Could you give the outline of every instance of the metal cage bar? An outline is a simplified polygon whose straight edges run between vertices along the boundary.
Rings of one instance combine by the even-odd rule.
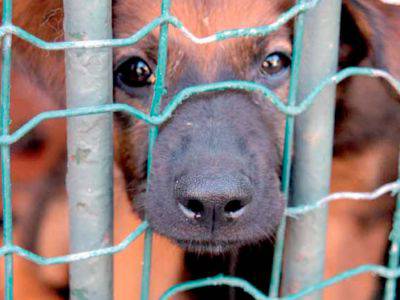
[[[11,185],[11,168],[10,145],[6,145],[2,144],[1,149],[2,194],[3,216],[3,242],[5,247],[13,247],[13,231]],[[12,38],[11,34],[7,34],[2,41],[1,82],[1,135],[8,135],[11,121],[10,116],[10,87],[11,65],[12,49],[11,51]],[[13,256],[12,252],[5,255],[5,268],[4,277],[5,283],[4,298],[7,300],[13,298],[13,283],[14,279],[13,268]],[[12,0],[4,0],[3,3],[2,25],[10,25],[12,21]]]
[[[68,161],[67,188],[69,200],[70,226],[70,253],[93,250],[113,245],[113,158],[112,115],[109,113],[68,119]],[[66,51],[66,81],[67,103],[68,108],[112,103],[112,51],[109,47],[100,49],[75,49]],[[111,17],[111,0],[69,0],[64,2],[65,22],[65,36],[67,40],[77,41],[112,38]],[[70,266],[70,299],[113,299],[113,256],[103,256],[89,259],[83,262],[73,262]]]
[[[294,161],[289,206],[303,205],[312,203],[325,196],[329,193],[331,167],[334,118],[335,96],[336,85],[331,85],[322,91],[312,106],[305,112],[297,117],[295,122]],[[337,69],[341,0],[322,0],[314,9],[304,13],[304,26],[302,56],[299,73],[298,96],[301,100],[326,77],[335,73]],[[309,213],[298,219],[289,218],[287,222],[286,241],[284,257],[284,267],[282,289],[285,295],[296,292],[303,288],[322,281],[324,271],[326,220],[327,209],[323,208]],[[310,295],[311,300],[321,298],[321,292]]]
[[[146,220],[119,244],[112,247],[112,112],[124,111],[152,126],[149,142],[149,169],[151,165],[151,150],[157,135],[157,127],[168,119],[182,102],[199,93],[231,89],[258,91],[280,111],[288,116],[283,181],[283,192],[288,195],[289,187],[292,134],[295,116],[305,114],[296,119],[296,144],[301,143],[296,152],[292,196],[294,207],[287,208],[286,216],[299,216],[298,220],[289,219],[287,241],[285,257],[283,288],[284,294],[295,291],[282,299],[298,299],[311,294],[318,299],[323,288],[356,275],[369,272],[388,279],[385,292],[385,299],[395,298],[396,280],[400,275],[398,251],[399,243],[400,205],[395,214],[391,240],[390,261],[387,267],[378,265],[363,265],[322,281],[324,253],[325,209],[317,211],[326,203],[321,199],[328,191],[332,140],[334,85],[351,76],[358,75],[383,78],[400,94],[400,81],[385,71],[371,68],[352,67],[335,73],[340,5],[339,0],[301,0],[270,25],[251,28],[226,30],[204,37],[196,37],[175,17],[169,13],[170,0],[162,1],[162,15],[129,37],[121,39],[111,39],[111,0],[65,0],[66,42],[46,42],[12,24],[12,0],[3,0],[3,17],[0,33],[2,44],[1,114],[0,142],[2,170],[2,196],[4,227],[3,233],[4,243],[0,248],[0,256],[5,256],[5,300],[13,300],[13,254],[18,255],[37,264],[46,265],[71,263],[71,298],[76,299],[112,299],[112,255],[124,249],[147,229],[143,270],[142,299],[148,299],[151,252],[151,231]],[[10,146],[44,120],[68,117],[68,190],[71,207],[71,254],[46,258],[13,244],[10,162]],[[175,27],[196,44],[212,43],[227,39],[248,36],[266,36],[296,16],[297,20],[290,96],[287,104],[265,86],[247,81],[228,81],[189,87],[176,94],[163,110],[159,111],[161,99],[165,90],[163,86],[167,56],[168,25]],[[68,109],[40,113],[14,132],[9,132],[10,77],[11,59],[11,35],[15,35],[40,48],[48,50],[66,50]],[[112,104],[112,60],[110,47],[132,46],[160,25],[160,38],[156,85],[150,115],[126,104]],[[160,299],[168,299],[178,292],[203,286],[224,285],[240,287],[257,299],[278,299],[281,256],[277,256],[273,277],[277,280],[271,286],[270,298],[243,279],[221,275],[182,283],[169,288]],[[370,193],[365,193],[361,198],[370,200],[390,191],[400,193],[399,179]],[[360,199],[360,193],[339,193],[334,198]],[[304,57],[297,77],[302,46],[304,44]],[[296,91],[297,78],[300,84]]]

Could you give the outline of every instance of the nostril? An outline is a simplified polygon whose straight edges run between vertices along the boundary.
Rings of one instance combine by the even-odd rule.
[[[226,204],[225,209],[224,209],[226,213],[232,213],[236,212],[242,208],[243,206],[241,201],[239,200],[234,200],[230,201]]]
[[[189,199],[187,203],[187,207],[188,209],[196,214],[202,214],[204,211],[204,207],[202,203],[198,200],[196,199]]]
[[[224,210],[224,214],[228,217],[232,219],[238,218],[239,217],[244,213],[246,204],[248,204],[244,201],[240,200],[231,200],[225,205]]]
[[[187,200],[183,200],[179,201],[178,205],[179,207],[187,217],[193,219],[197,219],[201,218],[204,212],[204,206],[200,200],[196,199],[189,199]]]

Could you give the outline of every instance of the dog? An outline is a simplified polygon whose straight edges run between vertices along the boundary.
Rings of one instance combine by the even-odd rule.
[[[269,263],[267,258],[265,247],[269,248],[284,211],[284,199],[280,191],[280,178],[284,128],[284,116],[258,94],[230,90],[194,96],[178,107],[171,119],[161,126],[153,154],[154,160],[150,175],[146,172],[148,126],[123,113],[115,114],[118,133],[118,162],[126,182],[126,192],[133,201],[134,210],[142,218],[146,218],[155,231],[175,242],[187,252],[185,278],[195,278],[225,272],[244,277],[265,292]],[[350,190],[369,191],[396,177],[396,163],[400,133],[400,114],[399,97],[385,82],[374,79],[354,77],[339,84],[337,94],[332,190]],[[248,80],[260,83],[271,89],[282,99],[287,99],[292,48],[293,24],[289,23],[267,37],[233,39],[204,45],[194,45],[177,29],[170,27],[166,87],[167,92],[162,101],[162,109],[176,93],[188,86],[227,80]],[[400,7],[370,0],[351,0],[343,2],[339,67],[358,66],[371,66],[385,69],[400,78],[400,32]],[[328,237],[327,274],[332,275],[358,262],[383,263],[393,201],[370,205],[341,203],[331,205]],[[182,21],[194,35],[204,36],[226,29],[265,25],[271,23],[294,3],[289,1],[205,0],[172,1],[171,13]],[[157,60],[158,30],[153,32],[133,46],[114,49],[114,102],[126,103],[149,112],[154,72]],[[65,98],[63,52],[43,52],[24,41],[15,40],[13,68],[31,79],[33,83],[62,106]],[[58,1],[16,1],[14,5],[14,23],[45,40],[62,41],[62,3]],[[114,34],[117,38],[128,37],[160,14],[160,1],[117,0],[113,2]],[[349,280],[349,284],[330,288],[327,297],[338,299],[343,294],[353,299],[364,299],[378,291],[378,281],[365,276]],[[343,231],[358,234],[357,245],[350,247]],[[215,288],[212,293],[226,299],[230,291]],[[210,289],[199,289],[197,296],[203,299]],[[236,298],[246,297],[237,290]],[[146,181],[149,177],[150,183],[146,193]],[[361,174],[360,168],[368,170]]]

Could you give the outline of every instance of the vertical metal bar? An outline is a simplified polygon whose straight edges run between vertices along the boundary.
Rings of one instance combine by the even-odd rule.
[[[92,250],[112,245],[113,241],[113,161],[112,114],[103,114],[68,119],[68,163],[67,186],[69,201],[70,225],[70,252],[75,252]],[[66,72],[67,108],[112,103],[112,50],[108,48],[102,49],[90,49],[70,50],[66,51]],[[75,41],[112,38],[111,19],[111,0],[65,0],[64,5],[65,18],[64,23],[66,40]],[[103,256],[70,264],[70,283],[71,299],[113,299],[113,256]]]
[[[167,65],[168,51],[168,30],[169,26],[168,23],[163,23],[160,27],[160,32],[158,50],[158,57],[156,73],[156,82],[154,88],[154,92],[150,110],[150,115],[153,116],[159,115],[162,98],[165,93],[165,78]],[[141,296],[141,300],[145,300],[149,299],[150,277],[152,246],[152,231],[149,227],[145,233],[144,253],[142,273]],[[151,126],[149,133],[148,160],[147,170],[148,178],[148,185],[151,172],[152,160],[153,160],[152,153],[153,149],[158,133],[158,126]],[[170,8],[170,0],[163,0],[161,6],[161,13],[162,17],[168,17]]]
[[[11,185],[10,152],[10,145],[1,145],[1,164],[2,186],[3,221],[3,243],[5,247],[9,247],[13,246],[13,225],[12,218]],[[2,41],[2,62],[1,66],[2,70],[1,79],[1,135],[3,136],[9,134],[10,116],[10,85],[11,63],[11,56],[12,52],[11,48],[12,38],[11,34],[6,34]],[[13,253],[5,254],[5,282],[4,299],[9,300],[13,299]],[[12,21],[12,0],[3,0],[3,6],[2,25],[10,25]]]
[[[288,100],[288,105],[295,105],[296,103],[297,89],[299,77],[299,72],[302,50],[302,42],[304,30],[304,15],[302,14],[296,18],[295,25],[295,32],[293,44],[293,55],[291,69],[290,84]],[[287,116],[286,119],[285,136],[283,157],[282,164],[282,178],[281,189],[287,201],[289,194],[289,187],[292,163],[293,138],[294,126],[294,116]],[[286,224],[286,218],[283,216],[277,235],[277,241],[275,246],[271,279],[269,294],[270,297],[278,297],[282,268],[282,262]],[[300,0],[298,3],[304,3],[305,1]]]
[[[389,251],[389,258],[388,267],[392,269],[396,269],[399,265],[399,261],[400,257],[399,258],[400,236],[400,192],[398,195],[397,193],[396,209],[394,213],[393,220],[392,230],[390,235],[391,245]],[[391,278],[386,280],[384,295],[384,300],[391,300],[396,298],[396,292],[397,282],[398,278]],[[400,181],[400,156],[399,154],[398,169],[398,181]]]
[[[292,175],[292,186],[289,204],[294,206],[312,203],[328,194],[330,181],[334,118],[335,94],[336,86],[330,86],[320,93],[312,107],[303,114],[297,117],[295,128],[294,154],[295,158]],[[326,77],[335,73],[337,68],[341,2],[340,0],[322,0],[314,9],[304,13],[304,28],[302,57],[299,76],[298,99],[302,99]],[[326,220],[327,209],[325,208],[307,214],[298,219],[287,219],[286,246],[284,253],[283,291],[285,295],[296,292],[323,279],[324,271]],[[308,299],[320,299],[323,292],[318,292],[309,296]]]

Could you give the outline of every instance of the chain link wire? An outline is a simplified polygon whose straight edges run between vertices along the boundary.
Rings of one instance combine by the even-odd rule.
[[[350,67],[324,79],[298,104],[292,101],[284,102],[274,92],[262,85],[246,81],[227,81],[188,87],[178,92],[161,112],[160,104],[164,91],[164,82],[167,59],[168,27],[172,26],[180,30],[188,39],[197,44],[205,44],[235,38],[265,36],[277,30],[283,25],[316,6],[320,0],[301,1],[282,14],[270,25],[240,29],[225,30],[206,37],[197,37],[185,27],[183,23],[169,12],[170,0],[163,0],[161,15],[128,38],[84,41],[47,42],[12,24],[12,0],[4,0],[2,23],[0,30],[0,37],[2,46],[1,95],[1,133],[0,137],[2,182],[3,228],[3,245],[0,249],[0,256],[5,256],[5,300],[13,300],[13,254],[18,255],[39,265],[65,264],[105,255],[112,255],[124,250],[142,234],[146,234],[141,300],[148,299],[151,250],[151,230],[147,221],[144,221],[119,244],[105,248],[55,257],[44,257],[31,252],[14,244],[12,236],[13,232],[11,198],[10,146],[16,142],[45,120],[116,112],[122,111],[150,125],[149,167],[151,167],[153,145],[157,136],[157,127],[170,118],[177,107],[192,96],[203,93],[226,90],[241,90],[251,92],[259,92],[290,120],[307,110],[313,103],[320,92],[328,85],[335,85],[351,76],[379,77],[385,80],[400,94],[400,81],[384,70],[364,67]],[[11,58],[11,36],[16,36],[39,48],[52,51],[86,48],[120,47],[133,45],[145,37],[156,27],[160,27],[159,58],[151,112],[148,114],[129,105],[118,103],[41,112],[12,133],[9,132],[10,116],[10,80]],[[332,194],[311,205],[296,206],[286,209],[286,217],[298,218],[333,201],[342,199],[353,200],[374,200],[386,193],[397,194],[397,206],[393,219],[393,227],[390,237],[392,244],[389,251],[389,266],[371,265],[364,265],[351,269],[291,295],[279,298],[275,295],[267,296],[243,279],[223,275],[186,282],[170,287],[160,298],[169,300],[175,293],[206,286],[224,285],[241,288],[256,299],[297,299],[354,276],[365,273],[372,273],[387,279],[385,291],[385,299],[395,299],[396,280],[400,275],[399,261],[400,225],[400,177],[397,181],[386,184],[374,191],[367,193],[344,192]],[[280,277],[280,267],[272,277]],[[293,132],[289,132],[286,140],[290,140]],[[290,170],[288,170],[285,177],[289,178]]]

